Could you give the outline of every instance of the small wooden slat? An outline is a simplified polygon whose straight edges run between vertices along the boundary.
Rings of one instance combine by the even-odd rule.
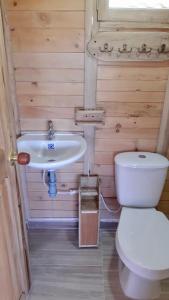
[[[22,11],[27,10],[33,11],[36,10],[40,10],[38,11],[44,10],[48,11],[59,10],[67,10],[65,11],[72,10],[84,10],[84,0],[71,0],[67,1],[67,0],[58,1],[54,0],[50,0],[50,2],[47,0],[28,0],[30,1],[24,0],[17,0],[15,1],[11,0],[7,0],[6,3],[6,8],[10,10]]]
[[[103,80],[112,80],[110,79],[117,80],[131,80],[138,81],[136,80],[143,81],[151,81],[156,80],[154,81],[163,80],[167,80],[168,78],[169,67],[164,68],[160,67],[154,68],[148,68],[142,67],[140,64],[140,67],[116,67],[112,68],[111,66],[99,66],[97,76],[98,79]]]
[[[127,140],[121,139],[123,140],[118,140],[118,142],[114,139],[104,138],[104,132],[103,134],[103,138],[96,138],[95,150],[98,151],[104,151],[106,149],[113,152],[116,151],[122,152],[123,151],[133,151],[135,147],[135,140]]]
[[[41,191],[29,191],[28,196],[29,200],[32,201],[40,201],[38,202],[45,201],[51,201],[51,199],[48,194],[47,192]],[[68,194],[63,194],[65,193],[61,194],[59,193],[58,195],[57,193],[56,201],[65,201],[67,202],[72,201],[76,201],[78,198],[78,194],[72,194],[74,195]]]
[[[77,211],[65,211],[49,210],[30,210],[30,218],[77,218]]]
[[[81,83],[61,83],[47,82],[49,83],[43,82],[18,82],[17,81],[16,88],[17,95],[22,95],[26,94],[26,95],[30,94],[37,95],[83,95],[83,84]]]
[[[111,151],[107,152],[109,151],[106,152],[106,151],[99,152],[95,151],[95,163],[97,164],[101,164],[103,163],[105,165],[111,165],[113,162],[113,158],[114,160],[115,153]]]
[[[166,80],[154,81],[148,80],[150,81],[146,81],[122,80],[98,80],[97,83],[97,90],[102,92],[107,91],[128,91],[126,92],[133,91],[165,91],[166,85]]]
[[[126,125],[126,129],[150,129],[159,129],[160,119],[160,117],[138,117],[130,116],[128,117],[106,117],[105,120],[105,126],[103,130],[99,132],[101,133],[101,135],[102,137],[104,133],[107,135],[113,136],[115,132],[119,133],[122,127],[124,129]],[[131,137],[134,138],[134,135]],[[146,121],[145,122],[145,123],[142,122]],[[111,130],[112,128],[113,130],[113,131]]]
[[[137,129],[139,130],[140,128],[159,129],[160,121],[160,117],[143,117],[129,116],[127,117],[109,117],[105,118],[105,127],[101,130],[97,130],[96,132],[96,136],[100,136],[102,138],[107,137],[111,138],[114,134],[112,130],[113,127],[114,131],[119,131],[120,133],[121,128],[126,128]],[[99,126],[98,129],[100,129]]]
[[[21,127],[23,131],[30,131],[45,130],[47,129],[46,126],[48,119],[46,118],[47,119],[43,118],[45,119],[40,119],[36,120],[36,124],[35,122],[32,121],[32,119],[21,119]],[[81,127],[74,124],[74,119],[62,119],[60,115],[60,119],[53,119],[54,128],[61,131],[82,131],[82,129]],[[35,128],[35,123],[36,125],[36,127]]]
[[[83,103],[83,96],[76,96],[78,95],[73,96],[65,95],[67,96],[59,95],[52,96],[46,95],[48,96],[40,95],[18,95],[17,100],[18,98],[18,104],[23,106],[38,107],[42,107],[40,108],[46,107],[46,103],[48,103],[48,107],[55,107],[60,108],[58,107],[67,108],[73,108],[76,106],[81,106]]]
[[[96,151],[104,151],[104,149],[108,149],[114,151],[120,152],[131,151],[147,151],[154,152],[157,143],[156,139],[152,140],[145,139],[141,140],[127,140],[121,139],[123,140],[119,140],[101,139],[96,139],[96,148],[95,146]]]
[[[108,197],[112,198],[116,196],[116,195],[115,191],[113,187],[109,188],[101,188],[101,190],[103,197]]]
[[[56,171],[58,173],[56,174],[65,173],[78,173],[76,174],[82,173],[83,169],[83,163],[78,161],[78,162],[71,164],[67,166],[63,166],[65,167]],[[25,169],[26,173],[36,173],[41,174],[42,172],[43,171],[35,168],[33,168],[29,166],[25,166]]]
[[[82,69],[38,69],[32,68],[28,69],[22,68],[16,68],[15,71],[15,77],[16,81],[25,82],[23,81],[30,82],[70,82],[76,82],[80,83],[84,82],[84,70]]]
[[[18,28],[11,31],[12,45],[13,52],[69,52],[84,52],[84,31],[79,29],[56,29],[28,28]]]
[[[58,118],[61,116],[64,119],[73,119],[74,115],[74,109],[72,108],[63,108],[45,107],[41,108],[41,107],[20,106],[19,109],[20,113],[20,117],[24,119],[44,119],[44,115],[47,119],[51,119]]]
[[[52,96],[46,95],[48,96],[38,95],[18,95],[17,99],[19,104],[19,105],[28,106],[32,106],[32,107],[36,106],[41,107],[41,108],[45,106],[46,108],[46,102],[48,105],[48,107],[66,107],[68,108],[82,106],[83,104],[83,96],[79,96],[75,95],[73,96],[65,95],[67,96],[60,95]]]
[[[153,68],[162,67],[169,67],[169,61],[141,61],[143,62],[137,61],[133,61],[132,63],[132,67],[140,67],[141,64],[141,67],[155,67]],[[101,65],[108,66],[106,65],[113,67],[131,67],[131,61],[125,61],[123,62],[119,61],[107,62],[99,60],[98,63],[99,66],[103,66]]]
[[[101,188],[106,188],[104,189],[108,188],[112,188],[115,189],[115,177],[113,176],[100,176],[100,182]],[[114,169],[114,165],[112,165],[112,169]]]
[[[157,128],[127,128],[121,127],[117,125],[113,128],[114,127],[111,127],[111,122],[106,121],[106,124],[104,128],[106,127],[109,131],[107,133],[106,130],[105,130],[102,135],[102,131],[101,129],[97,131],[97,136],[99,139],[99,133],[101,133],[101,138],[103,137],[105,131],[105,133],[107,137],[109,136],[112,139],[121,139],[119,140],[126,139],[157,139],[159,131],[159,129]],[[110,129],[110,127],[111,128],[111,132]],[[107,149],[106,151],[108,151]]]
[[[75,183],[79,181],[79,175],[75,173],[61,173],[57,174],[57,182],[60,183],[64,183],[66,182]],[[28,182],[42,182],[42,173],[38,172],[40,173],[27,173],[27,178]]]
[[[129,116],[127,117],[134,116],[138,117],[142,116],[144,117],[145,116],[154,117],[161,116],[162,108],[162,103],[151,103],[147,102],[143,103],[139,103],[115,102],[99,102],[99,105],[105,110],[106,114],[107,117],[114,116]]]
[[[9,25],[13,28],[24,28],[22,27],[29,28],[63,28],[78,28],[83,29],[84,27],[84,12],[78,11],[79,12],[73,11],[63,11],[65,12],[59,11],[61,12],[53,11],[41,11],[43,12],[31,11],[33,12],[23,11],[22,13],[17,11],[9,11],[8,13],[8,17]]]
[[[113,164],[108,165],[98,164],[94,166],[94,173],[99,175],[99,176],[101,175],[112,176],[114,175],[114,171],[112,165]]]
[[[56,201],[55,199],[46,201],[35,201],[31,200],[29,204],[31,210],[50,210],[67,211],[76,211],[77,209],[77,201],[73,201],[69,200],[70,201],[63,201],[65,200],[59,201],[56,196]]]
[[[98,196],[98,192],[94,189],[81,189],[81,195],[84,196],[89,196],[93,197],[94,196]]]
[[[84,68],[84,54],[82,53],[41,53],[41,51],[38,53],[13,53],[14,67],[19,68],[46,68],[51,69],[56,68]]]
[[[141,30],[145,29],[145,22],[137,22],[139,21],[127,22],[122,21],[120,22],[113,22],[108,21],[104,22],[100,22],[100,26],[99,30],[102,31],[113,31],[122,30],[126,31],[133,30]],[[169,26],[168,21],[167,19],[166,22],[167,20],[166,24],[163,19],[163,23],[153,22],[146,22],[146,29],[150,29],[157,31],[161,30],[165,30],[167,31]]]
[[[48,191],[48,187],[44,185],[42,181],[40,182],[34,181],[36,182],[27,182],[27,188],[28,192],[37,192],[41,191],[46,192],[45,198],[46,197],[47,199],[48,195],[47,193]],[[58,190],[62,191],[66,191],[70,189],[78,189],[78,184],[79,186],[78,182],[60,182],[60,183],[58,182],[57,184]]]
[[[119,102],[132,102],[136,103],[141,102],[163,102],[165,94],[165,90],[164,92],[152,91],[138,91],[134,90],[136,91],[117,91],[119,92],[115,91],[97,91],[97,100],[98,102],[102,101]]]

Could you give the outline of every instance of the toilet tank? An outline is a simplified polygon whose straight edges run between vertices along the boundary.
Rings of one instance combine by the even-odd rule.
[[[166,177],[169,164],[168,159],[161,155],[156,153],[142,152],[126,152],[115,155],[115,178],[117,197],[119,202],[122,206],[137,207],[155,207],[159,202],[164,185]]]

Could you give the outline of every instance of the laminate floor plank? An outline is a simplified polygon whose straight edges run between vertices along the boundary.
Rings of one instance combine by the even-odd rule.
[[[124,295],[120,286],[118,272],[118,255],[115,246],[115,230],[102,229],[100,233],[100,243],[99,248],[92,248],[78,249],[78,233],[76,229],[56,229],[48,229],[44,230],[40,229],[30,229],[29,234],[30,256],[31,262],[32,284],[28,300],[127,300],[131,300]],[[162,281],[162,292],[160,298],[157,300],[169,300],[169,279]]]

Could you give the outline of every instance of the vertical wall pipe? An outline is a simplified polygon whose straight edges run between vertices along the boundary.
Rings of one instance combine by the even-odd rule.
[[[49,180],[48,182],[49,188],[48,193],[49,197],[53,198],[56,197],[57,193],[56,177],[56,172],[53,170],[49,171],[48,172],[48,176]]]

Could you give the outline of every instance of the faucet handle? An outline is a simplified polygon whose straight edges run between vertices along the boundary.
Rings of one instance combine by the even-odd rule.
[[[50,120],[49,119],[48,124],[49,129],[53,129],[53,122],[54,121]]]

